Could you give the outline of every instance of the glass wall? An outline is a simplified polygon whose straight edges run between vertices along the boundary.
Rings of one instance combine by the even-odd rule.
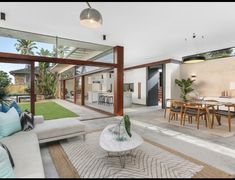
[[[97,57],[94,60],[111,63],[113,63],[113,59],[111,54],[112,48],[111,46],[104,45],[74,40],[53,36],[44,35],[16,30],[9,29],[5,28],[0,28],[0,52],[16,53],[20,54],[40,56],[53,57],[82,60],[86,60],[93,59],[93,57]],[[103,59],[99,59],[99,55],[103,57]]]
[[[27,110],[31,111],[30,101],[31,97],[30,93],[31,83],[31,70],[30,72],[31,67],[30,65],[24,64],[3,63],[0,63],[0,77],[1,81],[0,92],[0,99],[4,98],[4,101],[8,102],[12,101],[16,101],[20,106],[22,110],[22,111]]]
[[[77,77],[76,80],[76,104],[81,105],[81,99],[82,85],[82,81],[81,77]]]
[[[93,107],[100,110],[108,112],[113,113],[114,97],[114,74],[113,70],[108,70],[101,72],[85,76],[85,105]]]

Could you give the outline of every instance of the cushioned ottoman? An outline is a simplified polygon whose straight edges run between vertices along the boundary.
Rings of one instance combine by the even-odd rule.
[[[58,140],[73,137],[81,135],[85,138],[85,125],[79,121],[75,119],[71,119],[67,118],[68,119],[61,119],[45,121],[42,123],[36,123],[34,130],[38,137],[39,143],[43,143]]]

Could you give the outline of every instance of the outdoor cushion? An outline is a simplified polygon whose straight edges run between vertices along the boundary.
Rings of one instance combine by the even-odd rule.
[[[0,178],[14,178],[15,176],[14,177],[14,172],[12,167],[7,153],[5,149],[1,146],[0,147]]]
[[[20,178],[26,177],[29,178],[43,178],[45,177],[39,145],[38,138],[37,140],[37,135],[31,131],[27,132],[21,131],[12,135],[4,138],[0,140],[0,141],[6,145],[11,153],[15,165],[14,170],[15,177]]]
[[[0,138],[8,136],[19,131],[21,131],[21,125],[20,121],[19,116],[15,108],[12,107],[7,113],[0,112]]]
[[[62,136],[68,135],[85,131],[85,125],[77,120],[75,119],[71,119],[68,118],[64,119],[50,120],[43,122],[45,123],[37,124],[36,124],[34,129],[32,130],[35,131],[37,135],[39,140],[40,140]]]

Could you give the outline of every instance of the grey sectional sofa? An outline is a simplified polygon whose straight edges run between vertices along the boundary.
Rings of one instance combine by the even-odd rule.
[[[65,119],[45,121],[40,117],[35,117],[35,126],[34,130],[27,132],[22,131],[14,134],[8,137],[1,139],[0,141],[6,145],[10,151],[14,161],[15,165],[14,172],[16,177],[23,178],[44,178],[45,176],[42,161],[39,144],[42,143],[58,140],[72,137],[82,135],[85,140],[86,129],[84,124],[77,120],[71,119]]]

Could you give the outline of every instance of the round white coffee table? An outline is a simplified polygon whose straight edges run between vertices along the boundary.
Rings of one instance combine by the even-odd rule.
[[[132,131],[131,134],[132,134],[131,138],[129,138],[125,141],[118,141],[114,138],[113,134],[109,131],[109,129],[117,125],[115,124],[110,124],[112,125],[108,125],[103,131],[100,136],[100,141],[99,143],[102,148],[106,151],[108,152],[108,157],[113,157],[115,156],[110,156],[109,153],[118,153],[116,154],[120,157],[121,165],[124,169],[125,165],[126,156],[131,154],[131,151],[139,146],[143,143],[143,140],[141,136]]]

